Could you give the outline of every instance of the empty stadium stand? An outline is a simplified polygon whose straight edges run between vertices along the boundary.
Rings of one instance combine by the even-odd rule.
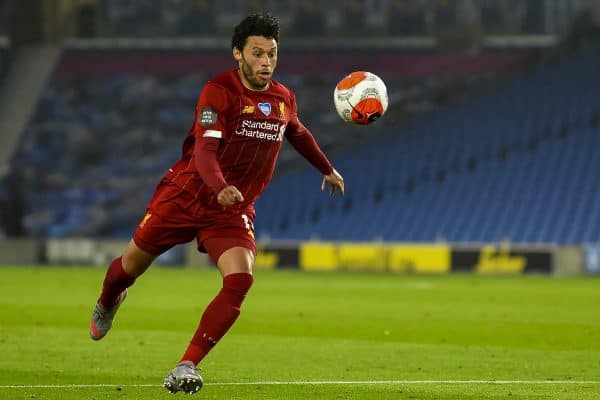
[[[257,230],[259,237],[298,239],[424,241],[480,242],[577,243],[599,240],[600,236],[600,215],[599,188],[594,178],[600,171],[597,150],[600,146],[600,81],[594,78],[600,64],[600,53],[597,47],[590,47],[570,55],[476,98],[467,99],[460,105],[443,109],[433,119],[423,118],[401,135],[392,136],[352,154],[336,158],[336,163],[347,179],[347,194],[343,200],[330,199],[305,187],[318,187],[321,178],[311,170],[274,182],[259,204]]]
[[[368,129],[343,125],[333,111],[330,90],[340,76],[332,74],[303,74],[282,69],[279,78],[298,91],[300,113],[347,180],[347,193],[343,199],[332,199],[318,190],[322,179],[316,171],[300,162],[288,145],[281,154],[280,172],[257,205],[257,238],[296,239],[482,242],[503,241],[538,243],[575,243],[600,239],[600,203],[595,201],[600,193],[593,180],[600,169],[597,153],[600,143],[600,82],[594,77],[600,63],[598,47],[587,47],[492,89],[454,105],[443,105],[431,94],[444,83],[442,72],[452,67],[463,82],[493,82],[494,73],[509,62],[506,54],[485,58],[429,58],[417,53],[413,59],[427,66],[420,70],[403,58],[402,73],[383,75],[390,89],[391,107],[388,115]],[[211,72],[195,67],[196,73],[180,76],[169,70],[153,75],[121,70],[134,63],[120,63],[115,53],[105,72],[89,61],[90,53],[66,53],[44,92],[35,115],[23,135],[21,147],[13,162],[24,178],[23,193],[29,206],[22,223],[31,236],[130,236],[161,174],[179,155],[182,139],[190,125],[197,93]],[[403,118],[407,109],[420,116],[407,127]],[[89,74],[73,66],[86,64],[94,66]],[[422,76],[413,75],[422,70],[430,71]]]

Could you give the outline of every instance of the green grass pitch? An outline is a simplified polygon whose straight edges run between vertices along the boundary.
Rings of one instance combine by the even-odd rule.
[[[357,273],[305,273],[289,271],[259,271],[238,322],[201,365],[205,386],[194,398],[203,399],[591,399],[600,399],[600,278],[446,276],[415,276]],[[170,395],[160,385],[164,376],[178,360],[195,329],[203,309],[220,287],[221,279],[215,270],[151,268],[133,287],[108,337],[97,343],[88,338],[88,320],[104,276],[104,268],[46,267],[1,267],[0,272],[0,399],[72,399],[83,400],[120,399],[169,399],[186,396],[182,394]]]

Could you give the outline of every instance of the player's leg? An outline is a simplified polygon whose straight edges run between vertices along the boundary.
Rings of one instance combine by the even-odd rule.
[[[151,264],[157,256],[141,249],[132,239],[121,256],[113,260],[106,274],[103,284],[103,289],[99,301],[104,307],[111,307],[117,302],[119,295],[135,282],[135,279],[141,275]]]
[[[180,390],[190,394],[194,393],[202,387],[203,380],[197,373],[195,367],[208,353],[225,334],[234,323],[239,315],[242,303],[253,282],[252,270],[255,254],[255,248],[254,241],[246,238],[211,238],[203,241],[203,245],[213,260],[215,260],[223,278],[223,286],[217,295],[206,308],[202,316],[198,327],[180,362],[169,374],[165,379],[163,384],[172,394]]]
[[[112,326],[113,321],[117,311],[127,295],[127,288],[131,286],[135,281],[151,264],[157,256],[141,249],[132,239],[121,256],[113,260],[108,269],[105,275],[101,294],[93,312],[90,322],[90,337],[94,340],[100,340],[106,335]]]
[[[90,323],[90,335],[92,339],[97,340],[102,339],[108,332],[112,326],[113,319],[120,305],[126,297],[128,288],[135,282],[136,278],[144,273],[156,257],[177,244],[191,241],[197,235],[197,227],[187,220],[187,215],[179,213],[179,202],[188,204],[190,199],[183,197],[188,195],[182,192],[178,188],[160,184],[151,203],[151,207],[138,226],[132,239],[121,257],[115,258],[108,269],[103,284],[102,292],[92,315]],[[168,218],[160,216],[168,214]]]
[[[198,327],[181,361],[186,361],[197,365],[227,332],[239,316],[242,303],[253,282],[252,268],[254,260],[254,251],[246,247],[236,246],[223,251],[218,258],[217,265],[223,277],[221,290],[206,308],[202,316]],[[227,239],[214,238],[207,240],[204,244],[209,253],[220,246],[226,245]]]

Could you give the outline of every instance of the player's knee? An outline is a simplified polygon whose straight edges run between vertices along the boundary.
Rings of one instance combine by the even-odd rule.
[[[254,281],[253,275],[249,273],[235,273],[227,275],[223,279],[223,289],[224,289],[237,296],[241,302],[243,300],[250,289]]]
[[[135,244],[135,243],[132,239],[122,256],[122,265],[125,272],[134,277],[142,275],[151,264],[157,256],[149,253],[143,250]]]

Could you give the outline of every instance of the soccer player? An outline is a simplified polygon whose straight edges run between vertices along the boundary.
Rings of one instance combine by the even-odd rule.
[[[208,81],[199,95],[193,124],[184,141],[181,159],[171,166],[158,185],[145,214],[123,254],[112,262],[107,271],[100,296],[90,320],[90,337],[95,340],[101,340],[110,329],[117,310],[127,296],[127,290],[158,256],[175,245],[196,239],[199,251],[207,252],[223,276],[222,289],[203,312],[198,327],[180,361],[165,378],[163,386],[173,393],[180,391],[190,394],[199,391],[203,382],[195,368],[226,333],[238,317],[242,303],[253,282],[252,270],[256,249],[254,237],[254,202],[270,182],[284,136],[296,150],[324,175],[321,190],[329,189],[331,195],[344,193],[344,181],[322,152],[309,130],[299,120],[294,92],[272,78],[277,63],[279,32],[279,23],[272,15],[259,13],[248,16],[236,26],[232,38],[232,53],[239,66]]]

